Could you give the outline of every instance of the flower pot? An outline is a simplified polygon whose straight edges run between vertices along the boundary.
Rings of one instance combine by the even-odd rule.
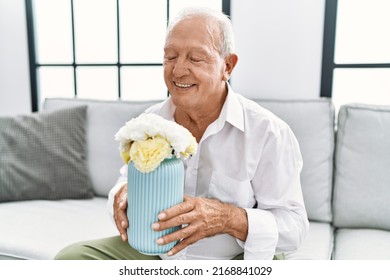
[[[156,255],[166,253],[179,242],[174,242],[164,245],[157,245],[156,240],[161,237],[180,229],[180,226],[171,228],[161,231],[154,231],[151,227],[152,223],[158,221],[157,215],[162,211],[173,206],[183,201],[184,183],[184,167],[182,161],[176,158],[166,159],[154,170],[148,173],[143,173],[137,170],[131,161],[128,166],[128,208],[127,213],[129,221],[128,236],[128,242],[133,248],[146,255]]]

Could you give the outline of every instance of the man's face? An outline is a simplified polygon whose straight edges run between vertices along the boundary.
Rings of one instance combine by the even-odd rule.
[[[220,43],[220,39],[214,29],[201,18],[193,18],[183,20],[174,27],[167,39],[164,51],[164,79],[175,105],[179,107],[192,109],[201,108],[214,100],[216,96],[221,96],[225,92],[226,70],[225,62],[219,53]]]

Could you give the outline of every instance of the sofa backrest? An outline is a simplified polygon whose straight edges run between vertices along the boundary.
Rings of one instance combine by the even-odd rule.
[[[303,167],[301,175],[302,190],[309,219],[314,221],[331,222],[332,218],[332,210],[331,206],[332,192],[333,161],[334,147],[334,107],[329,99],[322,98],[313,100],[255,100],[265,108],[271,111],[282,119],[290,126],[297,138],[299,143],[303,159]]]
[[[68,99],[54,98],[45,100],[43,108],[44,111],[56,110],[62,108],[74,106],[88,105],[87,114],[87,162],[95,194],[99,196],[107,196],[108,192],[114,185],[119,175],[119,170],[123,163],[118,152],[119,143],[114,140],[115,133],[130,119],[137,116],[150,106],[156,103],[156,101],[141,102],[113,101],[103,101],[76,99]]]
[[[318,99],[301,101],[295,100],[288,101],[280,100],[254,100],[274,113],[288,123],[297,137],[302,153],[304,164],[301,176],[303,192],[308,215],[311,220],[330,222],[332,218],[331,209],[334,138],[334,111],[332,103],[327,99]],[[99,196],[106,196],[118,178],[120,168],[123,164],[118,154],[118,143],[114,140],[114,136],[118,129],[128,120],[139,115],[148,107],[156,103],[158,101],[142,102],[112,101],[103,101],[76,99],[68,99],[54,98],[45,100],[43,110],[54,110],[71,106],[88,105],[87,114],[87,162],[95,193]]]
[[[334,209],[334,226],[339,227],[360,227],[390,230],[390,134],[390,106],[380,106],[355,104],[341,106],[338,116],[338,127],[335,160]]]

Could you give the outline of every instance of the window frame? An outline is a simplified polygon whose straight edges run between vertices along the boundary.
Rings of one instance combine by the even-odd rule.
[[[333,86],[333,82],[334,70],[343,68],[352,69],[384,68],[390,68],[390,63],[335,63],[336,34],[337,18],[337,14],[338,0],[325,0],[325,19],[324,24],[323,47],[322,67],[321,82],[321,89],[320,96],[323,97],[332,98]]]
[[[74,97],[77,98],[77,67],[82,66],[92,66],[103,67],[112,66],[117,67],[118,79],[118,99],[121,99],[121,67],[126,66],[136,67],[153,66],[162,66],[162,63],[124,63],[120,62],[120,20],[120,16],[119,12],[120,10],[119,0],[116,0],[117,14],[117,53],[118,57],[116,63],[76,63],[75,52],[75,37],[74,14],[73,0],[70,0],[71,9],[72,47],[73,56],[72,58],[73,62],[65,64],[51,63],[44,63],[42,64],[37,62],[36,53],[36,48],[34,32],[35,32],[34,25],[33,0],[25,0],[27,26],[29,61],[30,78],[31,98],[31,108],[33,113],[39,110],[39,94],[37,76],[38,67],[53,67],[64,66],[73,68],[74,92]],[[222,11],[230,17],[230,0],[222,0]],[[169,13],[170,1],[166,0],[167,6],[167,23],[169,20]]]

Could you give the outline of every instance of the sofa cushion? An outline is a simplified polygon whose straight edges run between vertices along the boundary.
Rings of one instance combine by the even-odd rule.
[[[27,115],[12,117],[0,117],[0,201],[28,200],[39,199],[91,198],[93,194],[92,187],[86,165],[86,153],[85,132],[86,106],[62,110],[49,113],[34,113]]]
[[[333,259],[340,260],[390,260],[390,232],[388,231],[372,229],[338,229],[335,234],[335,248],[333,256]]]
[[[307,236],[304,240],[300,248],[294,252],[290,252],[285,254],[285,258],[288,260],[327,260],[331,259],[333,247],[333,232],[334,230],[330,223],[310,222],[310,227],[309,232]]]
[[[332,187],[333,165],[334,141],[334,107],[329,99],[318,99],[316,100],[297,100],[293,101],[283,100],[256,100],[259,104],[268,109],[285,121],[289,125],[296,136],[299,143],[303,159],[303,167],[301,175],[302,190],[309,219],[315,221],[330,222],[332,219],[331,207]]]
[[[84,105],[88,105],[87,114],[87,163],[95,194],[101,196],[107,196],[119,176],[119,170],[123,163],[119,155],[118,146],[118,142],[114,140],[114,136],[118,129],[124,125],[126,121],[141,114],[147,108],[158,101],[137,102],[84,100],[82,99],[64,99],[56,98],[45,100],[44,107],[44,111],[50,111],[62,108]]]
[[[341,106],[338,119],[338,129],[335,162],[334,210],[334,225],[338,227],[360,227],[390,230],[390,140],[390,106],[381,106],[352,104]]]
[[[24,201],[0,204],[0,259],[22,259],[51,260],[62,249],[66,246],[73,243],[85,240],[89,240],[113,236],[118,234],[114,225],[111,221],[107,212],[106,204],[107,200],[99,197],[92,198],[94,199],[49,201],[38,200],[32,201]]]

